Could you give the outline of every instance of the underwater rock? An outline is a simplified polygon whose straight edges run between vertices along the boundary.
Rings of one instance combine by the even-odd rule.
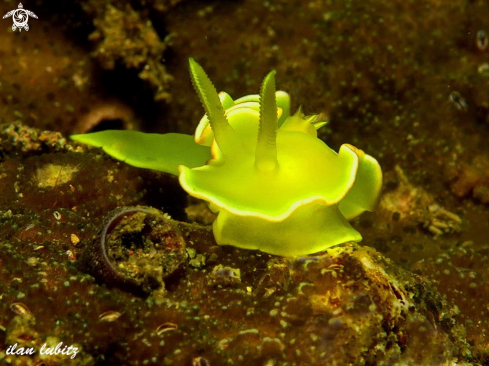
[[[139,122],[136,118],[132,109],[128,105],[115,101],[106,100],[93,106],[79,117],[76,125],[71,129],[77,133],[83,133],[97,131],[107,129],[126,129],[130,130],[139,128]]]
[[[290,259],[216,244],[209,228],[176,221],[154,209],[126,208],[110,213],[118,203],[145,204],[144,187],[150,187],[155,178],[168,188],[161,175],[139,179],[141,171],[101,156],[98,149],[83,149],[56,134],[42,133],[51,137],[38,142],[39,131],[18,125],[1,131],[2,160],[0,165],[4,195],[0,201],[0,234],[4,239],[0,244],[0,286],[2,294],[0,309],[0,344],[8,344],[23,334],[36,346],[54,340],[80,345],[79,364],[90,365],[103,354],[108,363],[131,362],[180,365],[243,365],[282,362],[293,364],[365,364],[394,363],[408,365],[443,364],[453,359],[472,361],[464,326],[456,321],[461,311],[441,296],[427,279],[403,270],[374,250],[351,243],[338,246],[315,256]],[[102,242],[101,229],[107,252],[116,260],[112,265],[123,278],[135,281],[144,290],[139,296],[113,285],[106,266],[98,280],[81,272],[86,256],[95,258]],[[186,203],[167,201],[169,211],[179,212]],[[180,189],[175,186],[162,195],[173,196]],[[0,359],[7,360],[6,347],[0,346]],[[153,189],[153,203],[161,202]],[[479,347],[479,359],[486,357]]]
[[[434,196],[419,186],[413,185],[408,179],[405,173],[400,166],[396,165],[393,172],[389,173],[388,176],[391,182],[395,181],[395,189],[390,189],[384,193],[381,199],[379,216],[384,217],[383,223],[388,223],[390,217],[394,217],[395,221],[399,221],[406,225],[416,226],[420,225],[436,238],[440,236],[448,234],[459,233],[462,229],[462,220],[460,216],[453,212],[448,211],[437,203]]]
[[[454,304],[449,312],[454,322],[453,332],[466,338],[473,347],[472,352],[481,365],[486,365],[489,361],[489,347],[487,342],[489,330],[480,324],[486,324],[488,320],[487,301],[480,301],[489,291],[489,283],[487,279],[487,269],[489,262],[489,246],[478,247],[471,241],[465,241],[456,246],[450,248],[434,258],[429,258],[413,266],[413,270],[420,275],[429,276],[435,289],[443,293],[446,302]],[[440,314],[440,321],[442,325],[446,323],[445,314]],[[432,302],[430,306],[437,306]]]
[[[96,29],[88,38],[96,43],[96,48],[93,54],[98,60],[103,68],[111,70],[119,63],[123,64],[126,68],[135,68],[139,73],[140,78],[147,81],[154,89],[154,100],[170,99],[170,95],[168,86],[172,78],[167,72],[161,61],[163,53],[167,46],[165,41],[161,41],[150,20],[146,17],[142,18],[142,14],[136,11],[127,3],[118,4],[118,6],[97,1],[89,1],[86,8],[91,8],[97,15],[94,22]]]
[[[108,364],[137,363],[182,365],[238,365],[286,363],[293,365],[308,364],[365,364],[442,365],[454,359],[472,362],[471,347],[465,340],[465,326],[456,320],[460,310],[436,291],[430,281],[402,269],[373,249],[351,243],[338,246],[315,256],[288,259],[249,250],[217,245],[209,228],[173,220],[152,209],[130,208],[110,214],[114,208],[110,196],[117,193],[118,202],[145,204],[145,195],[135,193],[150,182],[138,180],[140,169],[121,166],[95,149],[81,149],[74,144],[45,142],[39,148],[43,155],[35,155],[27,136],[34,136],[40,132],[18,126],[15,133],[23,130],[24,139],[10,139],[11,133],[2,132],[2,184],[7,194],[1,201],[0,230],[0,259],[3,269],[0,273],[0,360],[13,360],[6,353],[7,346],[24,334],[30,335],[26,341],[35,347],[56,341],[79,346],[80,352],[72,365],[93,365],[103,357]],[[100,230],[107,227],[106,247],[115,259],[114,267],[128,278],[142,282],[145,293],[139,296],[114,286],[102,276],[98,280],[80,271],[84,256],[94,243],[101,243]],[[25,199],[39,190],[53,194],[50,206],[43,200]],[[168,262],[152,263],[148,257],[166,258],[169,253],[177,254]],[[144,285],[145,276],[161,277],[156,286]],[[178,200],[168,206],[170,211],[185,206],[184,202]],[[107,215],[121,219],[108,227],[104,219]],[[140,268],[131,268],[133,257],[138,250]],[[67,167],[66,173],[60,174],[53,166]],[[171,196],[180,191],[176,188],[163,194]],[[32,356],[32,363],[40,361],[39,356]],[[479,349],[479,360],[485,356]]]
[[[489,204],[489,158],[484,155],[479,155],[474,157],[472,163],[460,162],[456,166],[451,166],[448,171],[452,192],[460,197],[464,197],[471,196],[477,200],[485,204]]]

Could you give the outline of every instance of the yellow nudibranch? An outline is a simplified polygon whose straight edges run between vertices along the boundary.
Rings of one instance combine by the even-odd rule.
[[[225,92],[218,93],[202,67],[190,57],[190,71],[192,82],[206,113],[198,125],[194,136],[179,134],[149,134],[133,131],[108,131],[70,136],[76,141],[103,148],[108,154],[133,166],[158,170],[178,175],[180,184],[188,194],[207,201],[212,211],[219,213],[212,226],[217,243],[284,256],[305,255],[322,251],[332,246],[350,241],[361,241],[363,237],[347,222],[367,210],[375,210],[382,184],[382,170],[375,159],[349,144],[342,145],[338,153],[329,148],[323,141],[317,138],[317,129],[327,123],[314,116],[305,117],[300,108],[294,115],[290,115],[290,99],[287,93],[275,90],[275,71],[270,72],[263,81],[259,95],[250,95],[234,100]]]

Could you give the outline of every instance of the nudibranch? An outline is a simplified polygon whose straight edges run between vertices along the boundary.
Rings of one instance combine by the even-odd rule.
[[[213,231],[217,244],[257,250],[276,255],[287,256],[305,255],[322,251],[332,246],[350,241],[362,241],[362,236],[347,222],[365,211],[375,210],[382,184],[382,170],[375,159],[349,144],[343,144],[337,154],[317,137],[317,129],[327,123],[314,116],[305,117],[300,108],[294,115],[290,115],[290,99],[287,93],[275,90],[275,71],[270,72],[263,81],[259,95],[250,95],[234,100],[225,92],[218,93],[202,67],[191,58],[189,61],[191,80],[205,111],[193,137],[181,134],[149,134],[133,131],[108,131],[72,136],[73,140],[103,148],[108,154],[133,166],[158,170],[178,175],[180,184],[188,194],[207,201],[211,210],[219,214],[213,224]]]

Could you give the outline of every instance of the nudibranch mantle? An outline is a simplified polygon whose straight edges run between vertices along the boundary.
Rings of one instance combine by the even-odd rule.
[[[109,154],[132,165],[178,174],[181,187],[191,195],[207,201],[212,211],[219,213],[212,227],[218,244],[258,250],[275,255],[290,256],[311,254],[348,241],[361,241],[363,237],[347,222],[367,210],[374,211],[379,198],[382,182],[381,168],[375,159],[349,144],[342,145],[338,153],[329,148],[323,141],[317,138],[317,129],[326,124],[315,116],[305,117],[300,108],[295,115],[290,115],[290,99],[287,93],[275,90],[274,70],[266,76],[259,95],[251,95],[234,100],[225,92],[218,93],[200,65],[190,58],[190,71],[192,82],[206,112],[197,127],[193,141],[181,134],[156,135],[130,131],[105,131],[92,134],[72,136],[75,140],[104,148]],[[149,151],[152,145],[158,145],[157,153]],[[124,142],[116,141],[124,133]]]

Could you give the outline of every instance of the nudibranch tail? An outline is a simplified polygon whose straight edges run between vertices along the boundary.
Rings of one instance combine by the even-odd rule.
[[[192,58],[189,58],[189,66],[192,83],[207,114],[217,144],[224,155],[235,149],[236,146],[240,144],[238,137],[226,118],[222,104],[217,92],[214,86],[202,67]]]
[[[125,162],[130,165],[141,168],[158,170],[175,175],[179,174],[178,165],[184,165],[191,168],[205,165],[208,160],[212,158],[209,147],[200,145],[195,142],[193,136],[189,135],[173,133],[163,134],[152,134],[129,130],[119,131],[121,130],[107,130],[93,133],[72,135],[70,136],[72,140],[96,147],[101,147],[108,154],[117,159]]]
[[[277,145],[276,141],[277,135],[277,123],[278,119],[277,114],[277,106],[275,92],[275,71],[271,71],[264,79],[260,92],[260,112],[258,138],[255,155],[255,167],[260,171],[266,171],[274,169],[278,165],[277,156]]]

